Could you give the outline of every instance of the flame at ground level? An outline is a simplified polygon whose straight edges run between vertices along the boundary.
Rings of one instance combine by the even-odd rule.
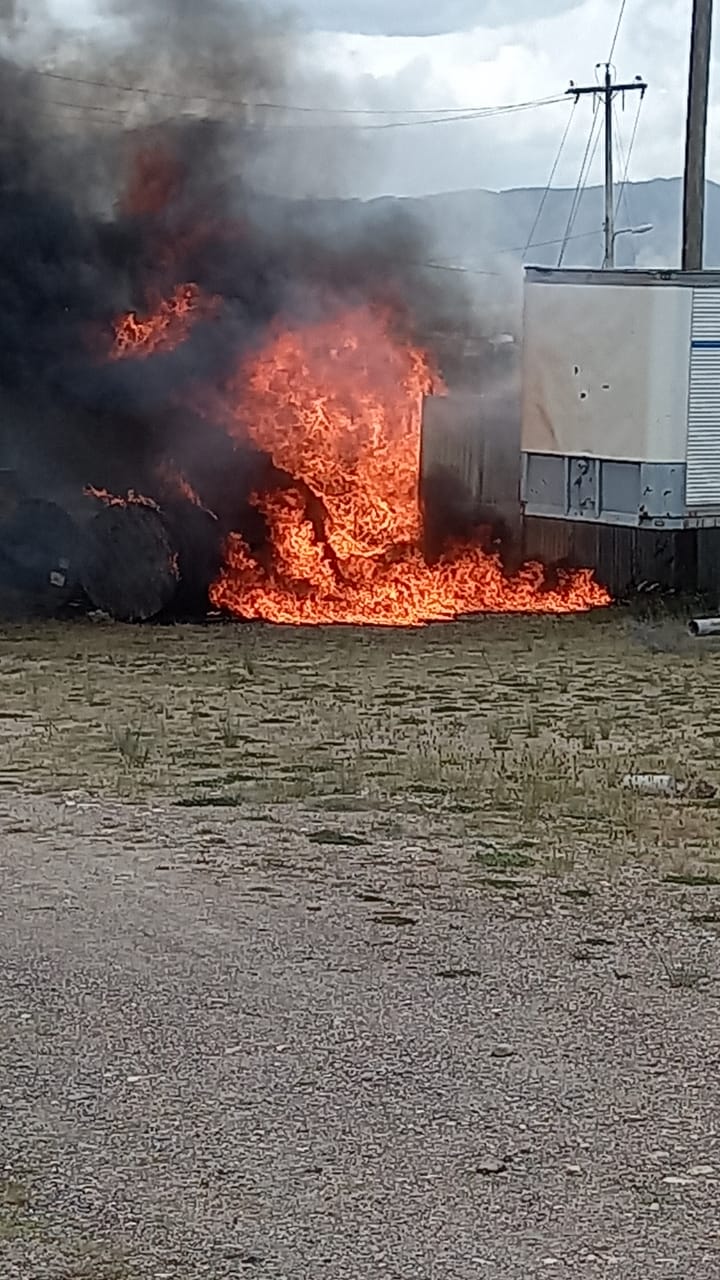
[[[279,332],[241,368],[229,395],[228,427],[240,438],[250,438],[291,481],[281,491],[253,498],[268,527],[272,554],[260,565],[236,533],[228,541],[225,566],[211,593],[213,603],[243,617],[293,624],[348,623],[378,625],[418,625],[480,612],[576,612],[609,603],[609,596],[586,569],[559,574],[555,588],[547,589],[543,567],[529,563],[510,579],[505,576],[499,558],[474,546],[456,547],[437,563],[427,564],[420,549],[421,521],[418,492],[422,395],[432,387],[432,372],[425,355],[395,335],[387,318],[368,308],[361,308],[327,322]]]
[[[331,581],[323,572],[321,581],[294,584],[268,576],[255,564],[240,539],[233,535],[228,543],[225,567],[211,594],[214,605],[243,617],[296,625],[345,624],[389,626],[418,626],[435,621],[447,621],[476,612],[573,613],[610,603],[608,594],[593,578],[591,570],[585,569],[561,575],[556,590],[545,589],[543,566],[528,563],[511,580],[505,577],[498,559],[474,547],[461,549],[435,565],[427,565],[418,549],[408,549],[396,562],[372,565],[356,580]]]

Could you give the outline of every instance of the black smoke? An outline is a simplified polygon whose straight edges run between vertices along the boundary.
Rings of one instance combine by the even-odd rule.
[[[0,274],[0,467],[14,470],[25,493],[68,501],[88,484],[118,492],[131,487],[149,493],[165,460],[177,465],[227,527],[238,527],[247,495],[258,485],[273,483],[270,461],[229,438],[221,422],[196,409],[198,386],[221,388],[244,354],[260,342],[278,316],[291,320],[331,316],[333,308],[366,299],[390,307],[398,325],[412,335],[433,329],[434,317],[448,310],[447,282],[421,269],[430,252],[417,228],[400,214],[371,231],[356,217],[351,230],[313,201],[297,203],[255,189],[250,178],[259,156],[280,174],[289,148],[306,148],[309,173],[321,159],[328,135],[293,126],[297,118],[259,104],[292,100],[298,39],[289,23],[275,23],[233,0],[150,0],[129,4],[115,0],[80,40],[45,24],[29,26],[17,5],[4,6],[3,56],[0,65]],[[142,360],[109,361],[114,318],[129,309],[144,310],[189,280],[220,301],[212,317],[197,323],[183,346]],[[460,319],[465,305],[459,293],[451,304]]]

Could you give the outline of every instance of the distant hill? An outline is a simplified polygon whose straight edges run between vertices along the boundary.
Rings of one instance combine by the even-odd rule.
[[[556,265],[575,193],[567,188],[550,191],[537,226],[532,230],[544,192],[537,188],[517,188],[498,192],[481,189],[458,191],[416,198],[386,196],[371,200],[319,200],[292,202],[290,217],[336,246],[356,234],[364,241],[392,242],[394,255],[398,253],[398,214],[405,214],[424,231],[419,261],[463,268],[468,274],[447,273],[448,285],[463,285],[471,300],[471,330],[490,336],[506,331],[518,335],[521,327],[522,264]],[[616,241],[616,263],[622,267],[678,267],[680,258],[682,182],[676,178],[629,184],[621,196],[617,228],[652,224],[652,231],[638,236],[623,235]],[[587,188],[580,201],[563,261],[565,266],[601,266],[602,249],[603,193],[600,187]],[[706,266],[720,268],[720,186],[709,183],[707,201]],[[464,332],[469,325],[460,319],[461,309],[451,302],[456,290],[448,287],[449,309]],[[408,243],[408,263],[418,254],[418,236]],[[283,219],[288,219],[288,203],[279,201],[284,208]],[[524,251],[532,233],[532,245]]]
[[[537,188],[518,188],[497,192],[481,189],[452,192],[418,198],[384,197],[370,201],[323,201],[326,210],[342,205],[342,217],[359,216],[382,223],[397,209],[406,209],[427,227],[436,257],[443,260],[492,267],[499,254],[520,263],[544,192]],[[675,178],[628,184],[622,196],[616,226],[621,227],[652,224],[653,231],[641,236],[624,236],[617,238],[617,265],[679,266],[682,196],[682,180]],[[600,266],[602,251],[603,193],[600,187],[587,188],[581,199],[564,259],[565,265]],[[559,243],[565,232],[574,192],[566,188],[550,191],[539,222],[532,235],[533,243],[524,260],[537,265],[552,265],[557,262]],[[720,267],[720,185],[708,184],[706,265]]]

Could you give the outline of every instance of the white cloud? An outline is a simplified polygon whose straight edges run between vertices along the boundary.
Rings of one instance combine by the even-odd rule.
[[[508,103],[562,93],[570,80],[592,82],[595,62],[607,55],[617,17],[619,0],[447,0],[445,6],[424,0],[294,0],[307,32],[301,43],[300,74],[285,90],[288,100],[381,109],[466,107]],[[309,150],[322,158],[330,189],[342,194],[419,193],[454,188],[544,185],[570,108],[564,101],[555,106],[494,119],[370,132],[325,132]],[[682,169],[690,5],[688,0],[628,0],[615,58],[620,78],[644,74],[650,86],[643,108],[631,170],[634,180],[678,174]],[[574,186],[593,111],[588,99],[579,103],[555,184]],[[713,124],[720,123],[720,77],[713,71],[708,173],[720,181],[720,144]],[[108,0],[49,0],[52,8],[68,22],[89,23],[88,14]],[[628,143],[636,102],[628,101],[625,113],[619,108],[620,135]],[[313,176],[299,151],[296,165],[300,179],[310,188]],[[292,0],[264,0],[266,7],[293,6]],[[599,149],[591,179],[601,179]],[[383,30],[414,33],[393,38],[377,33]],[[347,26],[370,34],[342,34]]]
[[[530,18],[531,4],[523,5],[526,18],[427,38],[388,39],[376,36],[316,35],[307,48],[315,65],[338,74],[352,105],[387,108],[431,108],[494,105],[562,93],[570,81],[592,84],[596,61],[607,55],[618,11],[605,0],[589,0],[558,14],[559,5],[540,1],[541,12]],[[365,166],[357,181],[366,183],[366,192],[418,193],[429,190],[482,186],[498,187],[545,184],[570,107],[564,103],[541,110],[465,124],[447,124],[362,135]],[[629,0],[615,56],[619,79],[630,79],[642,73],[650,86],[643,110],[630,173],[635,180],[681,172],[690,14],[686,0],[659,0],[652,6]],[[592,108],[588,99],[579,103],[556,183],[574,186],[591,119]],[[618,101],[620,135],[628,145],[636,102],[629,97],[624,113]],[[711,130],[709,175],[720,179],[720,145],[713,147]],[[720,82],[714,86],[711,120],[720,117]],[[598,151],[592,177],[600,180],[600,157]]]

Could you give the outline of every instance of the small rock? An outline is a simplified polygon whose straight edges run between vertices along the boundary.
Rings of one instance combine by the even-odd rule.
[[[576,1176],[581,1175],[583,1171],[581,1165],[567,1165],[566,1168],[566,1173]]]
[[[507,1058],[515,1056],[515,1050],[510,1046],[506,1044],[499,1044],[493,1046],[491,1050],[491,1056],[497,1058]]]
[[[709,1165],[697,1165],[691,1167],[688,1171],[689,1176],[694,1177],[706,1177],[714,1175],[716,1171],[714,1167]]]
[[[504,1171],[507,1168],[506,1161],[501,1158],[491,1156],[481,1157],[475,1169],[477,1173],[490,1176]]]
[[[683,1176],[666,1176],[663,1180],[664,1185],[677,1186],[686,1186],[691,1185],[693,1179]]]

